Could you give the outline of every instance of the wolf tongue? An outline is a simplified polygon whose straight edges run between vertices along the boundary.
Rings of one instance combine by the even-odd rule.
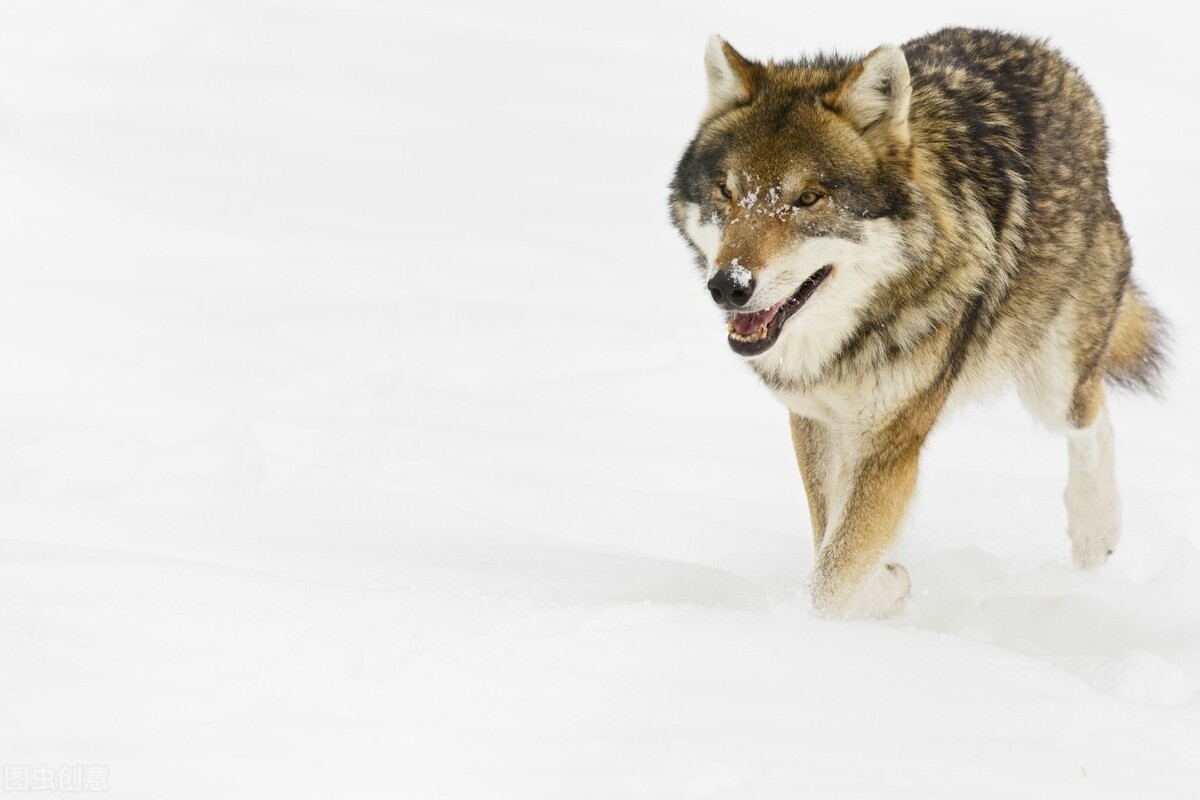
[[[770,324],[777,314],[782,303],[771,308],[761,311],[743,314],[735,314],[731,321],[734,331],[743,336],[749,336],[758,330],[761,326]]]

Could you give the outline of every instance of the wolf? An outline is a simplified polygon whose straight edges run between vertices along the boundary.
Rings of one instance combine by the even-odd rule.
[[[814,610],[830,617],[894,615],[902,610],[911,587],[907,570],[886,560],[916,483],[921,448],[945,409],[1014,384],[1022,403],[1047,427],[1065,434],[1069,456],[1065,501],[1074,563],[1095,569],[1111,555],[1121,530],[1105,383],[1154,391],[1164,362],[1165,321],[1130,277],[1131,247],[1108,186],[1106,127],[1098,101],[1077,70],[1044,41],[993,31],[951,28],[859,57],[824,55],[783,62],[748,60],[718,36],[710,39],[705,53],[708,99],[697,132],[678,162],[668,195],[671,220],[691,249],[712,301],[724,312],[729,344],[789,412],[791,436],[809,507],[816,557],[810,585]]]

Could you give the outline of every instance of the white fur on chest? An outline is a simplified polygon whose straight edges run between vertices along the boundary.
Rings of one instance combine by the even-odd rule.
[[[905,271],[900,233],[890,220],[881,219],[864,222],[860,241],[828,237],[811,237],[793,251],[770,266],[760,278],[760,291],[772,299],[783,299],[805,279],[827,264],[834,269],[786,326],[775,345],[754,361],[759,369],[787,381],[798,378],[808,383],[822,373],[860,323],[864,312],[881,286]]]
[[[927,385],[930,378],[929,369],[919,369],[910,364],[893,363],[873,371],[842,380],[825,382],[805,390],[771,390],[775,397],[794,414],[818,421],[833,429],[844,427],[859,430],[871,429],[885,422]]]

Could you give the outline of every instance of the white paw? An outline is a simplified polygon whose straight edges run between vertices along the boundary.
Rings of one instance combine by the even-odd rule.
[[[835,618],[891,618],[903,611],[910,592],[911,584],[908,572],[902,565],[891,563],[881,567],[872,574],[858,587],[849,591],[830,591],[829,581],[814,580],[813,602],[815,610],[823,616]]]
[[[1092,570],[1102,566],[1112,554],[1119,537],[1119,529],[1113,527],[1099,530],[1089,529],[1085,532],[1080,532],[1074,529],[1069,529],[1068,533],[1072,541],[1072,556],[1074,564],[1081,569]]]
[[[1120,537],[1120,510],[1114,489],[1104,496],[1088,493],[1073,491],[1074,487],[1069,485],[1066,495],[1068,514],[1068,535],[1072,543],[1072,555],[1075,566],[1088,570],[1098,568],[1111,556]]]
[[[879,618],[889,618],[899,615],[904,609],[912,587],[908,571],[901,564],[891,563],[885,565],[868,581],[856,596],[856,605],[857,615]]]

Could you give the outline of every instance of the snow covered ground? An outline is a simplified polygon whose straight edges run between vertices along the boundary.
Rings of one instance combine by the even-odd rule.
[[[0,754],[6,782],[88,764],[119,798],[1200,798],[1200,530],[1196,509],[1200,377],[1194,232],[1200,169],[1199,57],[1190,30],[1150,3],[1121,14],[1036,3],[798,4],[147,0],[2,0],[0,14]],[[928,449],[919,499],[897,553],[915,581],[910,611],[889,623],[831,623],[811,617],[804,585],[813,556],[783,413],[734,357],[665,215],[665,183],[703,105],[702,43],[715,30],[757,58],[901,41],[952,22],[1050,35],[1089,76],[1111,115],[1113,189],[1135,241],[1139,279],[1176,325],[1174,370],[1164,402],[1124,395],[1113,403],[1127,531],[1113,562],[1092,576],[1071,569],[1061,500],[1066,449],[1006,399],[949,420]]]

